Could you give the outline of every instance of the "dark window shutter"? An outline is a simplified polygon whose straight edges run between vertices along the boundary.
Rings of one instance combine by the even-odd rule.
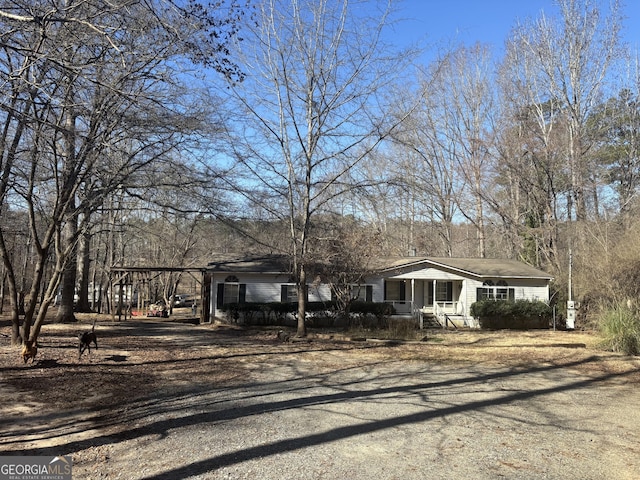
[[[509,288],[508,291],[508,300],[511,301],[515,301],[515,289],[513,288]]]
[[[477,291],[476,301],[480,301],[483,300],[483,288],[481,287],[479,287],[476,289]]]
[[[447,282],[446,285],[446,292],[447,298],[446,296],[446,301],[449,302],[453,301],[453,282]]]
[[[287,302],[287,285],[281,285],[281,300],[280,300],[282,303]]]
[[[406,286],[404,281],[403,281],[401,282],[400,283],[400,301],[405,301],[406,297]]]
[[[223,307],[224,301],[224,283],[218,283],[217,287],[216,308],[220,309]]]
[[[383,300],[386,301],[387,301],[387,282],[388,281],[384,280],[383,285]]]
[[[246,301],[246,284],[239,284],[239,302],[240,304],[244,304]]]
[[[371,285],[367,285],[366,288],[366,292],[365,301],[368,302],[372,302],[373,300],[373,288]]]
[[[429,305],[433,305],[434,303],[434,285],[433,281],[429,281],[427,284],[428,291],[427,294],[427,304]]]

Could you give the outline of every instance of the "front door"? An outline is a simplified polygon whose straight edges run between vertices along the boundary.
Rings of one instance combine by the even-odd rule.
[[[434,302],[439,310],[448,314],[454,314],[458,313],[459,304],[462,287],[462,282],[459,280],[430,280],[424,282],[425,286],[423,296],[425,309],[434,313]]]

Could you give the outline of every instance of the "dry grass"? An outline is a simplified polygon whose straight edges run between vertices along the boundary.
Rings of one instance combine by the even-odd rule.
[[[601,349],[602,339],[596,331],[560,331],[538,330],[523,331],[439,330],[429,330],[425,332],[418,332],[420,341],[402,342],[402,348],[394,348],[394,356],[409,361],[425,361],[445,363],[480,364],[525,368],[535,365],[553,364],[560,365],[570,365],[584,373],[598,374],[604,372],[616,373],[636,371],[640,369],[640,357],[631,357]],[[640,382],[640,372],[630,377],[631,381]],[[365,332],[359,332],[356,336],[361,338],[366,337]],[[369,331],[369,336],[377,336]]]

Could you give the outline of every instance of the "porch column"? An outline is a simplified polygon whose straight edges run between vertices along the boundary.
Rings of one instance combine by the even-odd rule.
[[[411,316],[413,317],[415,313],[415,309],[414,311],[415,305],[415,279],[412,278],[411,281]]]
[[[437,280],[434,279],[433,284],[433,312],[435,316],[437,309],[436,295],[437,287],[436,289]]]
[[[434,279],[433,284],[433,311],[435,316],[439,319],[438,311],[437,298],[437,280]],[[444,328],[446,328],[446,318],[445,316],[445,321],[443,327]]]

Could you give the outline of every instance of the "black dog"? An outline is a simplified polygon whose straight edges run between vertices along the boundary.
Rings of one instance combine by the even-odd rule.
[[[96,349],[98,349],[97,338],[95,332],[95,319],[91,330],[80,334],[78,334],[79,342],[79,359],[81,358],[82,354],[87,349],[90,356],[90,344],[94,343]]]

